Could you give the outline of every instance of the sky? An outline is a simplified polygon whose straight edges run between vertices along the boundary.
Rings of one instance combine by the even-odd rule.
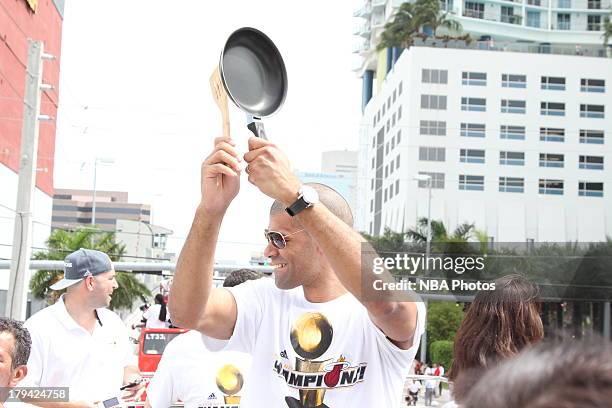
[[[221,134],[221,117],[211,95],[208,81],[228,35],[237,28],[249,26],[262,30],[274,41],[283,56],[288,74],[288,95],[280,112],[264,120],[268,137],[287,154],[295,169],[320,172],[321,152],[331,150],[357,150],[361,95],[361,82],[353,71],[357,57],[352,52],[354,19],[351,12],[360,5],[358,0],[314,0],[303,2],[276,0],[239,1],[163,0],[71,0],[66,2],[63,26],[60,85],[60,99],[57,128],[54,182],[55,188],[93,189],[93,163],[95,159],[112,162],[97,164],[97,190],[128,191],[130,202],[151,204],[152,222],[175,231],[168,241],[167,250],[178,254],[187,235],[200,197],[200,164],[213,148],[213,139]],[[223,224],[216,259],[245,262],[253,252],[264,249],[263,229],[267,226],[270,199],[249,184],[244,174],[240,193],[230,207]],[[242,112],[230,104],[231,132],[240,150],[244,153],[249,135]]]

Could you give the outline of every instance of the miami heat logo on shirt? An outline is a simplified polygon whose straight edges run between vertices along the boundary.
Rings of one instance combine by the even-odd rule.
[[[349,387],[363,381],[367,363],[361,363],[355,366],[351,366],[342,355],[337,359],[318,360],[328,349],[331,344],[333,336],[333,328],[325,316],[320,313],[309,312],[300,316],[291,329],[290,338],[293,350],[301,357],[296,357],[295,370],[278,358],[274,364],[274,370],[279,377],[283,377],[288,386],[299,390],[300,400],[287,396],[285,400],[289,408],[330,408],[323,403],[326,390],[344,387]]]

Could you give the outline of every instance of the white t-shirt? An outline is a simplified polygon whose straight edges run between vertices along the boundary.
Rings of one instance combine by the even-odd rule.
[[[132,352],[127,329],[119,317],[113,312],[104,308],[97,309],[98,320],[92,335],[74,320],[67,311],[62,296],[55,304],[40,311],[28,319],[24,325],[29,330],[32,340],[31,353],[27,364],[28,372],[20,387],[69,387],[69,399],[73,401],[80,400],[92,402],[100,401],[121,395],[120,388],[123,382],[124,368],[129,365],[137,366],[137,358]]]
[[[152,408],[167,408],[177,401],[182,401],[186,408],[209,407],[225,406],[228,395],[221,390],[224,384],[217,386],[217,379],[225,382],[225,386],[231,388],[235,383],[235,388],[227,400],[230,407],[239,406],[238,398],[242,397],[242,387],[239,387],[240,383],[244,384],[247,373],[250,368],[251,357],[243,353],[226,351],[216,353],[208,351],[203,342],[201,333],[194,331],[190,331],[176,337],[167,345],[157,369],[147,388],[147,397]]]
[[[425,308],[422,303],[418,305],[418,321],[414,344],[409,350],[401,350],[389,341],[383,332],[373,324],[364,306],[349,293],[326,303],[311,303],[306,300],[301,287],[286,291],[276,288],[272,279],[261,279],[247,282],[229,289],[235,297],[238,311],[236,323],[232,337],[227,342],[207,340],[209,347],[224,345],[227,349],[247,352],[253,356],[253,364],[249,380],[245,387],[243,401],[245,407],[270,407],[301,406],[294,402],[301,399],[322,399],[325,407],[333,408],[354,407],[399,407],[401,402],[404,380],[414,359],[424,327]]]
[[[169,314],[167,309],[166,312],[166,321],[162,321],[159,319],[159,315],[161,308],[161,304],[155,304],[151,306],[144,312],[143,317],[146,321],[146,328],[168,328],[169,326],[167,320],[169,320]]]

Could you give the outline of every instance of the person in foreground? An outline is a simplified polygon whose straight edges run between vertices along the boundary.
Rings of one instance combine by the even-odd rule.
[[[107,309],[111,301],[111,295],[118,286],[111,260],[104,252],[87,249],[80,249],[66,256],[64,263],[64,277],[49,288],[53,290],[68,289],[55,304],[40,311],[28,319],[24,324],[32,336],[32,349],[27,365],[29,370],[23,385],[34,387],[69,387],[69,402],[29,402],[47,408],[72,408],[93,407],[98,403],[119,396],[129,400],[145,389],[133,354],[126,327],[118,315]],[[124,392],[119,389],[123,386],[127,386]]]
[[[569,337],[562,340],[545,341],[534,347],[526,349],[517,356],[489,369],[467,396],[461,408],[606,408],[612,406],[612,345],[609,341],[596,337],[579,340]]]
[[[453,383],[453,396],[460,406],[462,401],[487,368],[517,354],[523,349],[540,341],[544,335],[543,324],[539,313],[538,290],[536,286],[520,275],[509,275],[495,280],[495,290],[478,292],[469,307],[456,335],[453,348],[454,352],[449,378]],[[448,403],[445,408],[454,407],[455,403]]]
[[[27,368],[26,364],[30,353],[31,343],[31,339],[28,331],[23,327],[22,323],[13,319],[1,317],[0,320],[0,408],[2,408],[7,399],[10,395],[10,390],[17,386],[27,373]]]
[[[401,402],[404,379],[415,356],[424,327],[425,305],[415,301],[397,300],[392,293],[379,293],[371,298],[365,291],[376,278],[367,258],[362,272],[362,246],[371,252],[364,239],[352,229],[352,216],[347,202],[331,188],[318,184],[303,185],[291,170],[286,156],[271,142],[256,138],[249,138],[249,152],[244,155],[248,180],[262,192],[275,200],[270,211],[268,228],[265,232],[268,243],[264,253],[275,267],[274,280],[262,279],[227,289],[212,287],[214,255],[220,227],[227,208],[239,192],[241,160],[231,139],[217,138],[212,154],[202,164],[202,196],[188,237],[178,261],[169,301],[169,308],[176,324],[196,330],[219,341],[208,341],[209,348],[223,348],[247,352],[253,356],[252,370],[244,391],[243,407],[398,407]]]
[[[147,393],[146,408],[168,408],[179,401],[187,408],[214,408],[228,404],[238,407],[241,397],[241,390],[244,383],[248,381],[247,374],[250,368],[251,357],[247,354],[236,352],[208,352],[202,340],[202,335],[197,331],[189,331],[174,338],[166,347],[156,371],[147,387]],[[231,272],[224,280],[223,287],[233,287],[249,280],[261,279],[264,274],[248,269],[239,269]]]

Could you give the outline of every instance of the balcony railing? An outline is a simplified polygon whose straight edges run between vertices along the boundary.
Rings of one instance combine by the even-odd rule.
[[[602,27],[601,23],[591,23],[587,24],[587,31],[602,31]]]
[[[570,30],[571,24],[570,22],[558,22],[556,26],[554,28],[558,30]]]
[[[518,15],[501,15],[501,22],[512,24],[520,25],[522,21],[522,16]]]
[[[557,3],[557,8],[564,9],[568,9],[572,7],[571,4],[571,0],[558,0]]]
[[[484,11],[480,11],[474,10],[464,9],[463,14],[463,16],[468,17],[482,19],[484,19]]]

